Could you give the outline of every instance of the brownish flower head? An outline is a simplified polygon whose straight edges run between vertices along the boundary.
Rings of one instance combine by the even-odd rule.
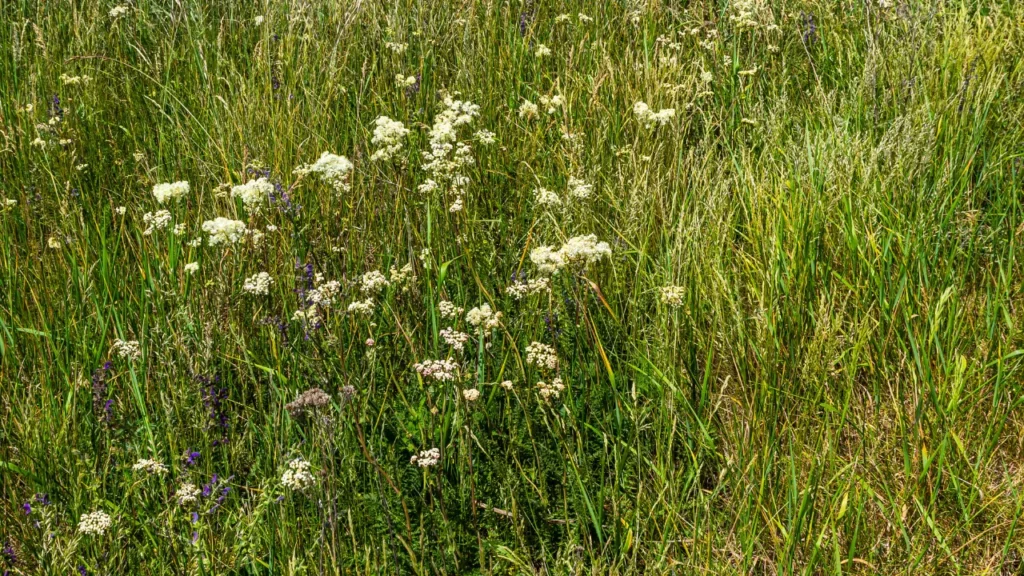
[[[320,388],[316,387],[305,391],[298,395],[295,401],[286,404],[285,408],[294,419],[307,413],[314,412],[320,408],[329,405],[330,401],[330,396]]]

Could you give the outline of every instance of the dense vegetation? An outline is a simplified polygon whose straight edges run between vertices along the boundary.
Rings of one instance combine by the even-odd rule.
[[[934,0],[429,1],[395,0],[128,1],[7,0],[0,7],[0,568],[7,574],[1013,574],[1022,572],[1024,480],[1022,231],[1024,6],[1017,2]]]

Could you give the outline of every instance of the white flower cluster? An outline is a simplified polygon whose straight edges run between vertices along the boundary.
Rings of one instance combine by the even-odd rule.
[[[190,274],[194,274],[199,271],[199,266],[198,262],[190,262],[184,265],[184,271]]]
[[[390,284],[387,278],[380,271],[374,270],[363,274],[360,280],[360,289],[365,294],[377,294]]]
[[[112,345],[113,350],[120,358],[130,360],[136,360],[142,357],[142,353],[139,341],[127,341],[120,339],[116,339]]]
[[[538,342],[534,341],[526,347],[527,363],[537,366],[539,368],[553,371],[557,369],[558,365],[558,359],[556,350],[551,346]]]
[[[547,275],[553,275],[566,266],[572,265],[582,268],[592,265],[603,258],[611,256],[611,249],[607,242],[599,242],[594,234],[572,237],[557,250],[550,246],[540,246],[531,251],[530,258],[540,273]]]
[[[246,232],[246,227],[243,222],[222,217],[218,217],[213,220],[205,221],[202,225],[202,230],[209,235],[209,244],[213,246],[221,244],[234,244],[243,237]]]
[[[506,293],[515,299],[520,300],[525,297],[545,291],[550,292],[551,288],[549,277],[542,277],[526,281],[517,281],[506,288]]]
[[[513,389],[514,385],[512,381],[510,380],[505,380],[500,383],[500,386],[504,389],[510,391]]]
[[[536,118],[539,110],[537,105],[525,99],[520,106],[518,112],[519,117],[526,120],[530,120]]]
[[[152,193],[158,203],[163,204],[169,201],[179,199],[188,193],[190,189],[190,184],[186,181],[179,181],[172,183],[161,183],[154,185]]]
[[[363,301],[355,301],[349,304],[347,311],[351,313],[359,314],[364,316],[368,316],[372,315],[375,309],[375,304],[372,298],[368,298]]]
[[[129,9],[128,5],[117,5],[112,8],[108,13],[110,18],[115,19],[123,16],[128,13]]]
[[[432,448],[428,450],[422,451],[417,455],[413,455],[410,459],[410,463],[415,464],[422,468],[435,466],[439,463],[441,455],[438,448]]]
[[[323,307],[330,307],[341,292],[341,283],[335,280],[320,283],[316,288],[315,288],[306,293],[307,298],[311,304]]]
[[[251,179],[244,184],[236,185],[231,188],[231,198],[240,198],[247,209],[258,211],[262,205],[268,201],[270,196],[275,190],[275,186],[264,177],[255,180]]]
[[[132,467],[133,470],[139,472],[145,472],[152,475],[162,475],[168,471],[165,465],[156,460],[150,459],[139,459]]]
[[[402,122],[390,118],[386,116],[379,116],[375,122],[376,126],[373,133],[372,143],[380,147],[371,156],[371,161],[384,161],[389,160],[404,148],[404,140],[409,133],[409,131]]]
[[[469,324],[482,330],[490,330],[498,327],[502,316],[501,312],[493,312],[489,304],[485,303],[470,310],[466,315],[466,320]]]
[[[464,309],[455,305],[449,301],[443,300],[438,303],[439,311],[442,317],[448,319],[457,317],[463,313]]]
[[[186,505],[196,502],[200,494],[200,490],[192,483],[184,483],[177,489],[176,494],[179,504]]]
[[[685,295],[685,289],[681,286],[670,285],[662,287],[660,293],[661,302],[673,308],[677,308],[683,306]]]
[[[411,263],[407,263],[400,269],[394,266],[391,266],[389,272],[391,284],[397,287],[409,288],[405,284],[415,281],[416,277]]]
[[[477,389],[464,389],[462,392],[463,398],[468,402],[474,402],[480,398],[481,392]]]
[[[243,290],[248,293],[254,295],[268,295],[271,286],[274,284],[274,279],[266,272],[260,272],[244,280]]]
[[[315,479],[311,472],[311,466],[309,462],[300,457],[292,460],[288,463],[288,467],[283,474],[281,478],[281,482],[284,487],[294,491],[303,491],[315,485]]]
[[[112,521],[109,515],[100,510],[82,515],[78,527],[78,532],[86,535],[101,536],[112,526]]]
[[[320,175],[322,179],[330,185],[338,192],[348,191],[350,186],[350,177],[353,165],[346,157],[333,154],[325,151],[315,163],[298,167],[293,172],[298,175],[302,175],[314,173]]]
[[[730,15],[730,19],[739,29],[748,28],[757,28],[760,24],[760,13],[764,10],[757,0],[734,0],[731,4],[733,14]]]
[[[542,44],[538,44],[535,51],[535,56],[538,58],[543,58],[551,56],[552,52],[550,48]]]
[[[496,141],[496,137],[495,133],[485,129],[482,129],[477,131],[474,135],[476,139],[481,145],[488,146],[494,144]]]
[[[459,365],[450,358],[443,360],[426,360],[414,365],[415,370],[423,377],[443,382],[457,380],[459,373]]]
[[[660,125],[665,125],[669,123],[675,115],[675,109],[672,108],[662,109],[656,112],[651,109],[646,103],[639,101],[634,104],[633,109],[634,114],[639,121],[648,129]]]
[[[143,235],[149,236],[155,231],[165,229],[171,221],[171,213],[167,210],[158,210],[155,212],[148,212],[143,215],[143,222],[148,227],[144,230]]]
[[[440,330],[439,334],[444,341],[455,350],[460,352],[464,350],[465,343],[469,340],[469,335],[463,332],[458,331],[451,327]]]
[[[541,187],[534,190],[534,196],[536,204],[539,206],[547,208],[552,208],[560,206],[562,202],[558,195],[554,191]]]
[[[447,95],[444,100],[445,108],[435,116],[429,135],[430,151],[423,151],[424,167],[428,177],[418,188],[421,193],[429,193],[439,189],[450,198],[449,212],[460,212],[464,205],[464,198],[469,179],[463,172],[463,168],[474,163],[471,148],[468,143],[459,141],[458,128],[472,123],[475,117],[479,115],[479,106],[467,101],[456,100]]]
[[[540,380],[537,384],[538,391],[540,395],[544,400],[548,400],[552,398],[558,398],[565,387],[561,379],[556,376],[550,383],[546,383]]]
[[[61,74],[60,79],[63,85],[82,85],[90,83],[93,78],[87,75],[79,76],[71,76],[67,74]]]
[[[559,94],[556,94],[550,97],[545,95],[541,96],[539,100],[541,106],[544,107],[547,114],[552,115],[556,113],[558,109],[564,106],[565,100],[563,96]]]
[[[593,191],[593,186],[580,179],[571,176],[568,181],[568,192],[571,197],[578,199],[589,199]]]

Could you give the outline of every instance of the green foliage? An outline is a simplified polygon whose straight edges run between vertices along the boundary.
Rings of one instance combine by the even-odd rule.
[[[1017,2],[816,0],[711,2],[329,1],[104,2],[14,0],[0,4],[0,535],[0,569],[15,574],[658,574],[1014,574],[1024,570],[1022,377],[1021,173],[1024,10]],[[571,263],[520,299],[507,290],[544,277],[535,255],[593,233],[592,264]],[[383,115],[408,128],[391,158],[375,159],[374,122]],[[448,141],[431,132],[453,98],[480,106]],[[439,143],[468,146],[472,162],[432,169],[424,153]],[[246,223],[239,242],[213,245],[203,224],[217,216]],[[355,167],[341,181],[305,170],[326,151],[347,157]],[[248,206],[230,190],[262,176],[276,188]],[[191,184],[184,197],[158,205],[152,187],[177,180]],[[80,532],[81,516],[100,509],[112,518],[105,535]],[[491,326],[474,328],[465,314],[483,303],[502,315]],[[449,359],[458,365],[454,379],[433,379],[420,363]],[[526,348],[536,341],[556,350],[557,366],[532,363]],[[244,288],[261,271],[274,279],[263,295]],[[162,474],[132,469],[140,458],[164,463]],[[389,281],[374,289],[363,275],[374,270]],[[166,228],[149,224],[157,210],[168,210]],[[118,341],[140,343],[139,355],[120,351]]]

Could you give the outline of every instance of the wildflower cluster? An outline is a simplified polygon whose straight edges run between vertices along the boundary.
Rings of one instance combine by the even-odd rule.
[[[677,308],[683,305],[685,297],[685,289],[681,286],[670,285],[662,287],[660,291],[660,298],[661,302],[673,308]]]
[[[559,398],[560,394],[565,388],[561,378],[555,377],[549,384],[543,381],[539,381],[536,386],[539,394],[544,400],[549,400],[553,398]]]
[[[127,341],[120,339],[116,339],[112,346],[113,352],[120,358],[131,361],[138,360],[142,355],[141,347],[138,341]]]
[[[246,226],[243,222],[222,217],[218,217],[214,219],[206,221],[202,224],[202,230],[209,235],[208,242],[211,246],[222,245],[220,244],[231,245],[237,243],[246,233]]]
[[[414,464],[422,468],[431,467],[437,465],[440,461],[440,450],[437,448],[432,448],[413,455],[410,459],[410,463]]]
[[[371,157],[371,161],[381,161],[390,160],[403,149],[405,139],[410,132],[402,122],[390,118],[386,116],[379,116],[375,122],[375,127],[371,143],[379,147]]]
[[[645,102],[639,101],[633,105],[633,111],[636,118],[648,129],[657,126],[662,126],[668,124],[675,116],[675,109],[671,108],[662,109],[656,112],[649,107]]]
[[[273,278],[266,272],[260,272],[246,279],[243,285],[243,290],[248,293],[254,295],[267,295],[274,282]]]
[[[285,405],[285,408],[293,418],[297,418],[306,414],[314,412],[329,405],[330,403],[330,396],[320,388],[316,387],[305,391],[298,395],[296,400]]]
[[[488,331],[498,327],[500,324],[502,313],[493,311],[489,304],[485,303],[472,309],[466,314],[466,322],[482,331]]]
[[[516,280],[505,289],[506,293],[519,301],[525,297],[543,292],[551,292],[551,286],[550,277],[541,277],[536,279],[526,280]]]
[[[105,534],[112,526],[112,520],[110,516],[101,510],[98,510],[93,512],[82,515],[78,525],[78,532],[86,535],[101,536]]]
[[[304,491],[315,485],[315,479],[311,472],[311,464],[302,458],[298,457],[290,461],[281,478],[281,484],[286,488],[293,491]]]
[[[148,236],[156,231],[165,229],[170,222],[172,217],[170,212],[167,210],[158,210],[154,212],[148,212],[143,215],[143,222],[147,227],[142,234]]]
[[[264,177],[257,179],[251,179],[245,183],[231,187],[231,197],[241,199],[246,208],[254,212],[258,212],[262,206],[268,202],[270,197],[275,191],[275,186]]]
[[[598,241],[594,234],[572,237],[557,250],[550,246],[541,246],[531,251],[530,258],[541,274],[548,275],[553,275],[568,266],[574,266],[580,269],[584,269],[600,260],[611,256],[611,248],[606,242]]]
[[[154,186],[152,192],[158,203],[163,204],[184,197],[190,191],[190,184],[186,181],[180,181],[172,183],[161,183]]]
[[[293,172],[298,175],[318,174],[326,183],[334,188],[336,192],[347,192],[350,188],[351,173],[354,165],[345,157],[325,151],[315,163],[298,167]]]
[[[427,178],[419,187],[420,192],[427,194],[438,191],[448,196],[449,202],[449,212],[458,212],[462,210],[469,179],[462,170],[474,163],[471,146],[466,142],[459,140],[459,127],[470,125],[479,113],[479,106],[447,96],[444,100],[444,109],[435,116],[433,125],[429,133],[429,150],[423,152],[424,163],[422,167],[427,174]]]
[[[157,460],[149,459],[140,459],[131,467],[135,471],[145,472],[151,475],[160,475],[164,474],[168,471],[166,466]]]
[[[424,378],[431,379],[442,382],[448,382],[455,381],[459,376],[459,365],[450,358],[443,360],[427,360],[414,364],[414,369]]]
[[[527,363],[542,369],[552,371],[556,370],[558,366],[558,360],[557,353],[553,347],[539,342],[534,341],[526,347]]]

